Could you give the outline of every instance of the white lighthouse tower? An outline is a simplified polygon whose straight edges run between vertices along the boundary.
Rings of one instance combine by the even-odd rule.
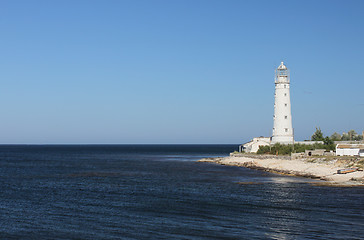
[[[271,141],[272,144],[276,143],[289,144],[293,144],[294,142],[292,123],[291,107],[290,98],[290,80],[289,71],[282,61],[280,65],[276,70],[275,79],[275,93],[274,116],[274,122],[273,133]]]

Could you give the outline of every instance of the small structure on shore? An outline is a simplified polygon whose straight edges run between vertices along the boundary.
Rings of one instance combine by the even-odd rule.
[[[354,172],[358,170],[358,169],[356,166],[355,168],[351,168],[341,169],[337,170],[337,174],[345,174]]]
[[[255,153],[258,151],[260,146],[269,146],[271,143],[271,138],[267,137],[259,137],[255,138],[252,138],[254,139],[245,144],[239,146],[239,152],[242,152]]]
[[[308,156],[324,156],[324,152],[325,154],[326,149],[316,149],[312,150],[305,150],[305,155]]]
[[[357,156],[364,157],[364,144],[340,144],[340,143],[336,145],[336,155],[339,156]]]

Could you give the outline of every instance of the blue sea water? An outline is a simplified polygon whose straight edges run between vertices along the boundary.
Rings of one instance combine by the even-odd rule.
[[[1,145],[0,153],[0,239],[364,239],[364,187],[347,188],[315,186],[307,179],[284,176],[243,168],[195,162],[202,157],[226,156],[238,147],[234,145],[40,145]],[[237,184],[240,182],[252,182],[252,184]]]

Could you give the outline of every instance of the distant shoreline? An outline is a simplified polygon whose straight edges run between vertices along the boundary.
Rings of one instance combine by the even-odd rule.
[[[319,181],[317,185],[348,186],[364,186],[364,171],[357,171],[345,174],[337,174],[337,170],[347,168],[350,163],[341,161],[336,159],[314,158],[291,159],[287,156],[257,155],[237,155],[232,154],[228,157],[204,158],[197,161],[200,162],[213,163],[222,165],[243,167],[280,174],[292,176],[323,180],[322,184]]]

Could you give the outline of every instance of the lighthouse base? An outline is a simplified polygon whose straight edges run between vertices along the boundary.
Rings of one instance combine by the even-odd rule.
[[[293,136],[272,136],[271,140],[271,144],[279,143],[284,144],[292,144],[294,143],[294,139]]]

